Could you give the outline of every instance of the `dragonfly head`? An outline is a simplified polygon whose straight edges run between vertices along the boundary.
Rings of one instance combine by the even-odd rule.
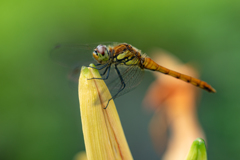
[[[104,45],[98,45],[97,48],[95,48],[93,52],[93,56],[98,62],[102,64],[106,63],[109,59],[109,52],[108,48]]]

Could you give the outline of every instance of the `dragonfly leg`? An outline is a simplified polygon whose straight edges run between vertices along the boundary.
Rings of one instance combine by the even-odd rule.
[[[105,71],[101,74],[100,73],[101,76],[105,75],[106,72],[110,66],[110,65],[106,67]]]
[[[108,106],[109,102],[113,99],[115,99],[120,92],[126,87],[126,85],[121,75],[119,70],[118,69],[116,64],[115,67],[115,68],[121,81],[121,86],[118,91],[113,97],[112,95],[112,98],[108,100],[108,102],[105,108],[104,108],[105,110]]]
[[[105,75],[106,71],[108,70],[108,73],[107,76],[105,78],[91,78],[87,80],[91,80],[91,79],[101,79],[101,80],[106,80],[108,78],[109,75],[109,71],[110,71],[110,65],[108,63],[104,64],[102,67],[99,68],[91,67],[91,66],[88,67],[93,68],[98,70],[101,70],[101,69],[106,68],[103,74],[101,74],[101,77],[102,75]],[[98,65],[98,64],[97,65]],[[100,64],[99,64],[100,65]],[[107,65],[108,65],[108,66]],[[107,66],[107,67],[106,66]]]
[[[113,97],[109,99],[107,104],[105,108],[103,109],[106,109],[107,108],[110,101],[116,98],[116,96],[125,88],[125,84],[126,83],[122,84],[119,90]]]
[[[110,64],[107,63],[102,66],[103,67],[98,68],[89,66],[90,68],[94,68],[95,69],[100,70],[104,68],[108,65]],[[97,66],[102,64],[96,64]]]
[[[87,80],[96,79],[104,80],[108,79],[111,67],[109,65],[104,72],[103,74],[104,76],[107,70],[107,74],[105,78],[91,78]]]
[[[97,64],[94,65],[96,66],[103,65],[101,63],[97,63]]]

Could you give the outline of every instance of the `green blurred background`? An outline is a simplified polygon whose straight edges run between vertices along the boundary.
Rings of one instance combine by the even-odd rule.
[[[160,47],[176,55],[184,62],[192,61],[198,64],[201,74],[201,78],[213,85],[217,90],[217,94],[210,94],[205,91],[199,104],[199,117],[207,137],[208,158],[221,160],[230,159],[240,159],[239,151],[240,147],[240,123],[239,88],[240,68],[240,2],[227,0],[223,1],[214,0],[210,1],[110,1],[51,0],[32,1],[28,0],[12,1],[0,0],[0,66],[1,70],[0,113],[0,160],[30,160],[34,159],[71,160],[78,151],[84,150],[84,146],[79,109],[77,90],[70,87],[66,78],[67,69],[58,65],[50,59],[49,52],[54,45],[60,42],[72,42],[87,43],[107,41],[127,42],[146,52],[155,47]],[[154,79],[153,75],[148,71],[142,84],[135,90],[115,101],[130,148],[135,159],[159,159],[152,146],[148,131],[148,125],[152,115],[142,109],[142,100],[148,87]]]

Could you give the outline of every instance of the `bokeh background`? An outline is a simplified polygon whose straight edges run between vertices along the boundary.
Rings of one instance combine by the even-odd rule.
[[[240,2],[227,0],[219,1],[215,0],[209,1],[112,1],[51,0],[38,0],[34,1],[26,0],[15,0],[11,1],[1,0],[0,5],[0,85],[0,160],[25,160],[36,159],[67,160],[72,159],[77,152],[84,150],[84,146],[79,109],[77,90],[70,87],[66,77],[67,69],[57,64],[51,60],[49,54],[52,47],[59,42],[89,43],[102,41],[127,42],[146,52],[156,47],[162,48],[174,54],[184,62],[193,62],[197,65],[203,79],[210,83],[217,90],[216,94],[203,93],[201,100],[198,104],[198,115],[207,137],[208,158],[221,160],[230,159],[240,159],[239,149],[240,145],[240,115],[239,97],[240,59]],[[115,101],[130,148],[135,159],[159,159],[152,146],[148,131],[148,124],[153,114],[142,109],[142,100],[150,84],[154,81],[154,76],[148,71],[143,81],[137,89],[119,98]]]

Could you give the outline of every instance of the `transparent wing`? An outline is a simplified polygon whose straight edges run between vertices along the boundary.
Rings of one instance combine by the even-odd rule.
[[[101,43],[81,44],[74,44],[64,43],[56,45],[51,51],[50,54],[51,59],[57,62],[63,66],[70,68],[70,70],[68,74],[68,78],[70,81],[77,82],[78,80],[81,68],[82,65],[87,66],[91,63],[97,63],[92,56],[92,53],[95,48],[100,44],[106,45],[107,46],[113,44],[112,42],[105,42]]]
[[[105,43],[83,44],[84,45],[78,44],[62,44],[56,45],[52,51],[51,51],[50,55],[53,60],[56,61],[62,65],[68,67],[70,67],[72,71],[68,74],[68,78],[72,81],[77,82],[79,77],[80,69],[82,65],[88,66],[91,63],[95,63],[93,56],[92,58],[92,53],[95,48],[100,44],[106,45],[106,46],[114,44],[116,45],[118,43],[108,42],[103,42]],[[117,67],[124,82],[126,86],[120,93],[119,91],[122,86],[122,83],[119,76],[116,71],[115,66],[113,63],[110,69],[109,78],[105,80],[106,83],[110,91],[112,96],[116,95],[117,94],[116,98],[132,90],[138,86],[143,78],[144,72],[138,65],[133,65],[137,63],[139,58],[135,57],[131,62],[133,63],[127,65],[123,64],[118,64]],[[101,70],[98,71],[102,74],[105,70],[105,68]],[[107,73],[102,77],[104,78],[107,74]],[[98,68],[102,66],[97,66]]]
[[[113,63],[113,65],[111,67],[109,78],[106,80],[105,81],[109,89],[112,96],[118,95],[117,96],[113,98],[116,98],[125,94],[131,91],[138,86],[141,82],[143,78],[144,74],[144,70],[141,69],[138,65],[130,65],[121,64],[117,65],[117,67],[119,70],[119,71],[124,83],[125,83],[125,87],[120,93],[119,90],[121,89],[122,85],[122,83],[119,76],[116,71],[116,70]],[[133,64],[135,63],[134,62],[138,61],[138,59],[136,57],[133,61]]]
[[[125,94],[131,91],[137,87],[141,82],[143,78],[144,74],[144,70],[143,70],[138,66],[133,66],[126,68],[126,66],[121,65],[120,67],[119,65],[120,74],[122,75],[123,79],[124,82],[126,86],[125,87],[119,94],[117,94],[116,98]],[[119,82],[118,85],[115,85],[111,88],[110,89],[111,93],[113,93],[112,96],[114,96],[121,86]]]
[[[112,44],[112,42],[103,42],[105,43],[101,43],[83,44],[59,44],[55,46],[52,50],[50,54],[50,57],[55,61],[66,67],[75,68],[75,67],[86,63],[87,62],[96,62],[92,56],[92,53],[95,48],[100,44],[107,45],[107,46]]]

